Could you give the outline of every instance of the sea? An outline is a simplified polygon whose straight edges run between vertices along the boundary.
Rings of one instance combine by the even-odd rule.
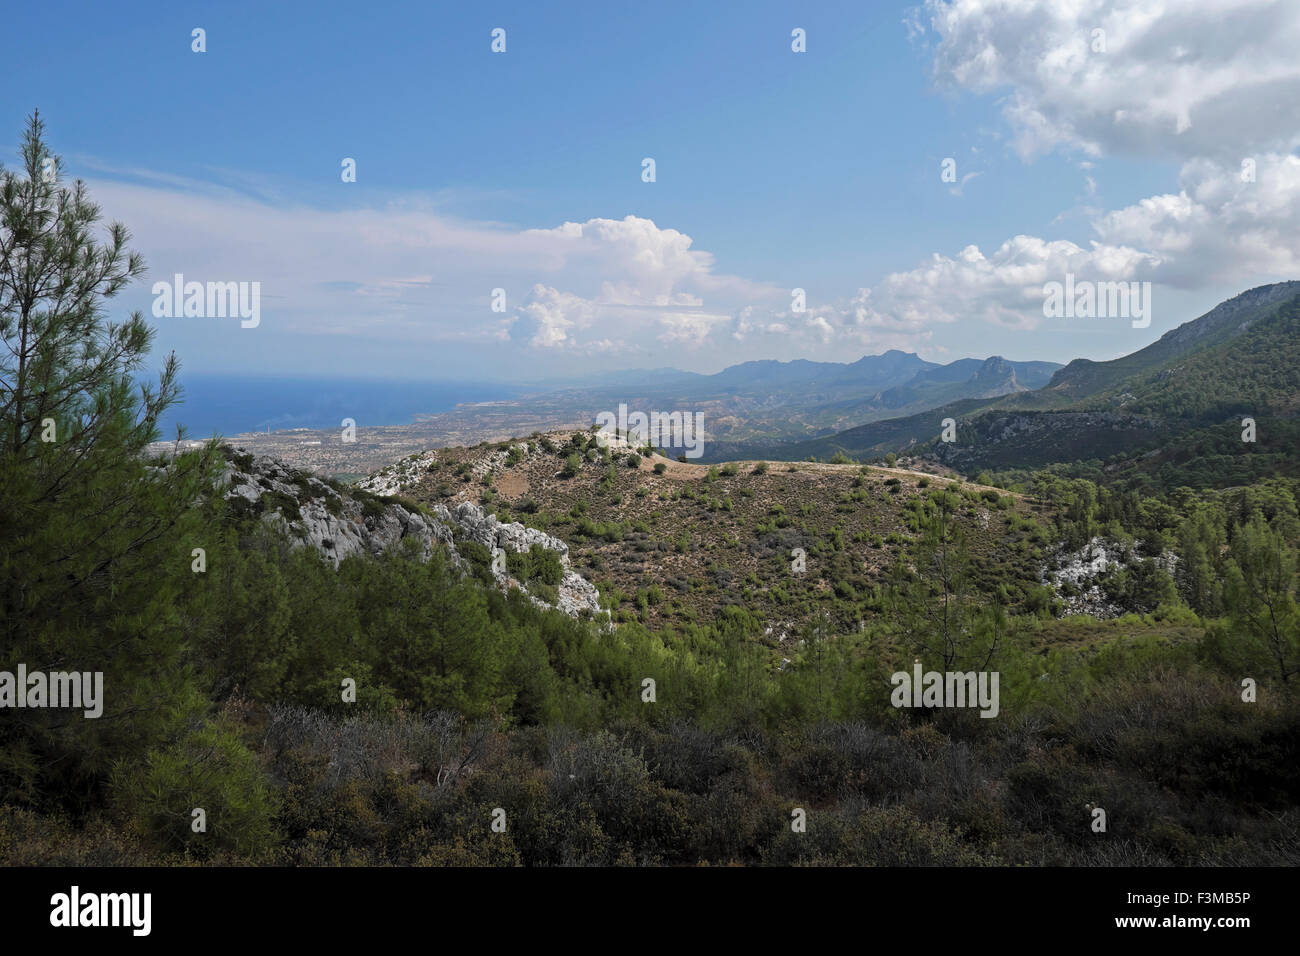
[[[358,426],[402,425],[414,423],[416,416],[451,410],[456,404],[508,400],[520,394],[519,388],[492,382],[427,382],[383,379],[283,378],[181,373],[182,398],[167,410],[161,421],[161,439],[174,439],[176,424],[184,425],[187,438],[202,439],[214,435],[231,436],[246,432],[300,428],[338,428],[344,418],[352,418]]]

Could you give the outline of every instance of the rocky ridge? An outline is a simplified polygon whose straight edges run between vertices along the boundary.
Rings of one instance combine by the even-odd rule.
[[[436,547],[445,547],[453,563],[464,568],[469,563],[457,548],[458,542],[471,541],[492,552],[491,576],[502,590],[517,586],[538,605],[557,608],[570,616],[604,615],[596,588],[570,567],[567,543],[518,522],[503,523],[471,502],[460,502],[453,511],[440,503],[428,510],[387,496],[401,487],[400,472],[377,475],[353,488],[287,467],[273,457],[255,455],[226,446],[225,499],[236,514],[250,514],[287,530],[295,546],[311,547],[336,566],[349,556],[378,555],[412,540],[425,561]],[[526,584],[511,577],[499,555],[529,551],[535,545],[557,554],[563,574],[554,604],[537,597]],[[420,455],[385,470],[389,473],[406,465],[418,472]]]

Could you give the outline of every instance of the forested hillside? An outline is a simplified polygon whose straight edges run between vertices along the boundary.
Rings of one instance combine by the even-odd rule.
[[[1166,333],[1156,342],[1127,356],[1105,362],[1076,359],[1054,374],[1048,386],[1049,390],[1063,393],[1074,400],[1116,388],[1127,380],[1139,379],[1195,352],[1202,351],[1226,342],[1241,334],[1256,322],[1273,314],[1279,306],[1300,294],[1300,281],[1273,284],[1249,290],[1222,303],[1201,317],[1185,323]]]
[[[838,453],[869,462],[893,451],[971,474],[1051,467],[1062,473],[1145,488],[1226,487],[1271,476],[1300,474],[1300,419],[1297,414],[1300,391],[1300,348],[1296,335],[1300,304],[1300,282],[1252,289],[1170,332],[1140,352],[1104,364],[1078,359],[1056,373],[1047,387],[990,401],[968,401],[946,405],[918,415],[865,425],[825,439],[772,449],[783,457],[828,458]],[[943,421],[950,418],[956,423],[954,441],[942,441]],[[1246,441],[1244,418],[1255,423]]]

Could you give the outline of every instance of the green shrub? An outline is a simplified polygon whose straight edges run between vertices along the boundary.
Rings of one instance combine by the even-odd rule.
[[[113,773],[112,784],[117,807],[141,830],[168,848],[186,850],[202,859],[222,848],[253,857],[271,847],[278,837],[274,825],[275,810],[266,779],[256,759],[232,731],[215,723],[205,723],[191,730],[172,745],[153,749],[139,762],[128,759],[119,762]],[[196,809],[204,812],[206,832],[194,832]]]
[[[532,581],[536,581],[553,586],[559,585],[563,579],[563,568],[558,554],[554,551],[545,548],[538,544],[534,544],[530,548]]]

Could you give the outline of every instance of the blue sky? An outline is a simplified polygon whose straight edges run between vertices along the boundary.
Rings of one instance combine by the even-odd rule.
[[[12,166],[26,113],[39,106],[64,177],[85,178],[108,215],[131,227],[151,274],[113,305],[151,311],[151,283],[182,271],[188,281],[259,281],[262,319],[255,329],[226,318],[157,318],[159,354],[174,348],[190,371],[517,381],[600,368],[673,366],[707,372],[749,358],[851,359],[897,346],[937,361],[994,354],[1020,359],[1114,358],[1260,281],[1296,278],[1297,136],[1296,6],[1257,0],[1215,0],[1173,12],[1142,0],[1050,4],[936,0],[930,3],[550,4],[139,3],[113,10],[100,3],[27,5],[8,13],[9,35],[59,39],[10,45],[0,104],[0,159]],[[1044,319],[1041,286],[1068,270],[1083,279],[1153,281],[1152,324],[1139,330],[1123,319]],[[1258,180],[1235,183],[1244,156],[1257,160]],[[940,180],[943,159],[955,160],[959,184]],[[340,181],[343,158],[356,159],[357,182]],[[491,52],[491,30],[506,29],[506,52]],[[807,53],[791,51],[793,28],[806,30]],[[191,51],[193,28],[206,30],[206,53]],[[642,158],[656,160],[656,182],[642,182]],[[505,289],[505,312],[490,310],[492,289]],[[806,289],[807,310],[792,310],[792,289]],[[1106,30],[1107,50],[1090,49],[1095,28]]]

